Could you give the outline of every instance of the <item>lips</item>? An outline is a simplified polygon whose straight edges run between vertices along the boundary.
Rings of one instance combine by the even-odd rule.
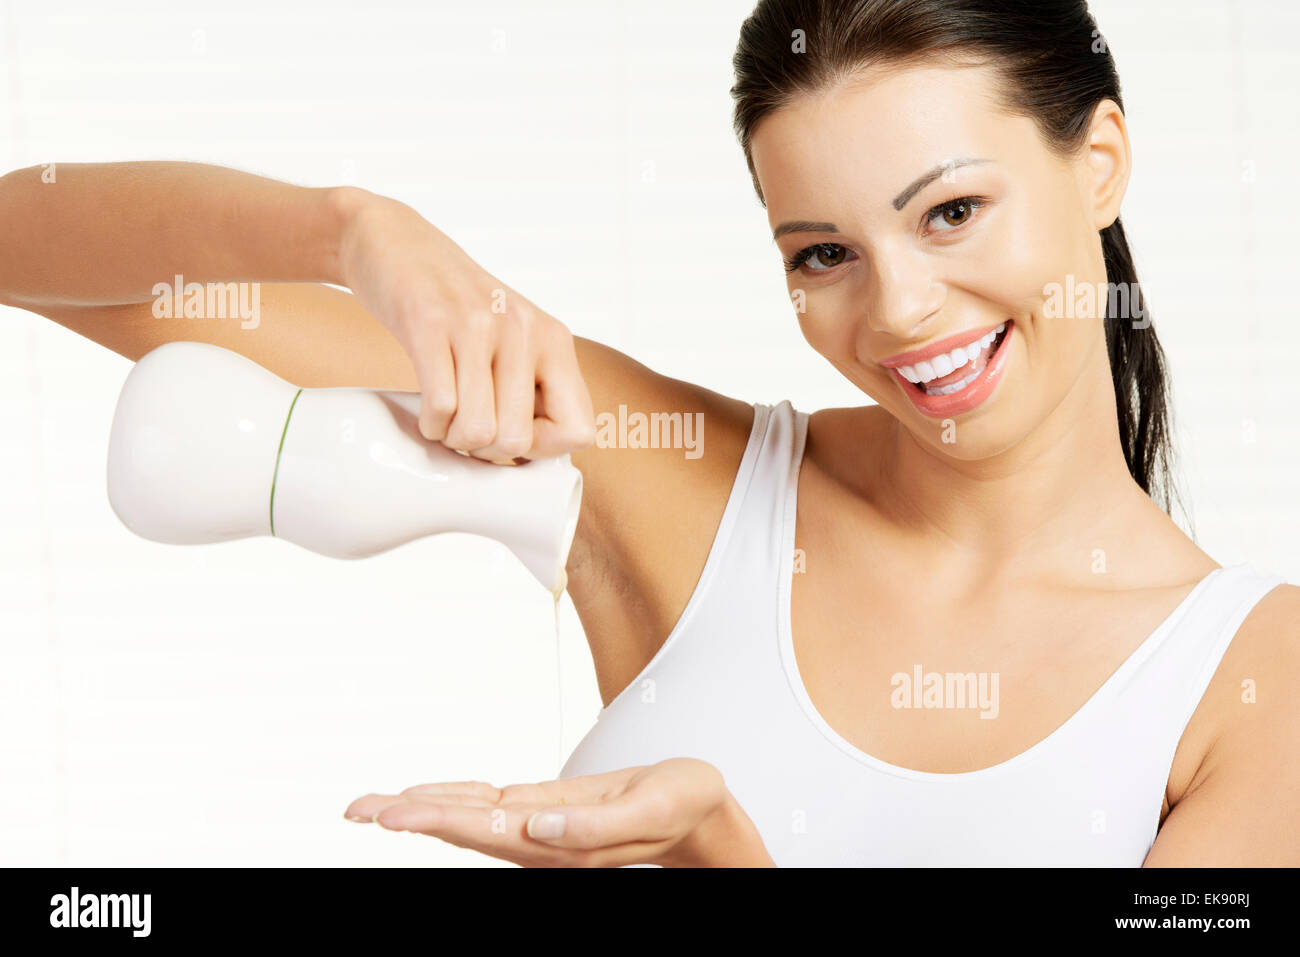
[[[923,361],[931,360],[942,354],[950,353],[955,349],[965,347],[991,333],[997,331],[1003,323],[997,323],[981,329],[969,330],[954,334],[924,347],[898,354],[880,361],[880,365],[892,369],[904,366],[911,366]]]
[[[890,371],[904,393],[921,413],[930,417],[943,418],[964,413],[980,405],[992,394],[1002,377],[1015,324],[1011,319],[994,326],[953,335],[923,348],[899,354],[881,362]]]

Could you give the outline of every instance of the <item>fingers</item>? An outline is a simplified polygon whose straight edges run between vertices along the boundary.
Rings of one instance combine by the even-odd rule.
[[[480,781],[436,782],[408,787],[399,794],[372,793],[359,798],[350,805],[344,815],[350,819],[372,820],[375,814],[388,805],[404,801],[463,803],[483,806],[496,805],[534,808],[553,804],[598,802],[608,794],[618,790],[640,770],[640,766],[606,773],[535,783],[512,784],[502,788]]]
[[[536,401],[534,362],[528,341],[520,335],[505,335],[499,344],[492,368],[496,410],[495,437],[489,445],[475,452],[476,456],[502,464],[511,464],[516,458],[524,456],[531,450],[533,443],[533,414]]]
[[[444,782],[424,784],[408,787],[401,792],[402,796],[423,795],[433,796],[442,795],[469,795],[496,803],[501,800],[503,790],[488,783],[479,781],[465,781],[463,782]]]
[[[398,795],[384,794],[369,794],[355,800],[345,812],[345,817],[349,820],[362,823],[372,822],[380,812],[393,805],[407,802],[428,804],[437,803],[459,804],[476,807],[494,807],[497,802],[491,798],[469,793],[450,793],[438,795],[424,795],[403,793]]]
[[[457,846],[468,848],[522,864],[541,865],[557,859],[558,852],[535,842],[528,842],[522,833],[524,815],[520,810],[497,807],[476,807],[450,803],[435,803],[423,801],[401,801],[381,810],[375,817],[375,823],[389,830],[408,831],[435,837]]]
[[[455,366],[449,343],[444,339],[439,338],[428,342],[416,352],[418,358],[417,377],[420,384],[422,397],[419,427],[421,434],[430,441],[443,441],[447,434],[447,430],[457,406],[457,394]]]
[[[666,842],[670,844],[681,837],[683,833],[670,796],[660,792],[631,789],[598,804],[585,804],[546,808],[530,816],[527,825],[529,835],[556,847],[592,850],[626,844]]]
[[[479,793],[443,791],[438,793],[391,795],[369,795],[354,801],[346,815],[353,821],[371,821],[388,830],[419,833],[527,866],[565,866],[565,852],[531,841],[524,832],[527,813],[524,809],[500,807]]]
[[[341,254],[343,278],[365,308],[396,336],[411,360],[422,395],[419,430],[425,438],[480,458],[506,464],[521,458],[557,456],[590,443],[593,430],[590,403],[573,355],[572,334],[560,323],[481,268],[460,247],[411,208],[392,200],[377,198],[364,206],[348,227]],[[547,395],[543,442],[535,440],[535,408],[539,385]],[[550,367],[542,377],[544,359]]]
[[[406,788],[400,793],[402,798],[427,797],[433,799],[449,795],[468,795],[504,805],[540,805],[574,803],[595,803],[620,790],[636,775],[645,769],[643,765],[607,772],[546,781],[513,784],[500,788],[481,781],[442,782],[422,784]]]
[[[543,415],[534,421],[533,444],[527,458],[542,458],[556,456],[591,445],[595,437],[593,404],[578,365],[570,334],[564,336],[540,355],[537,368],[537,379],[540,390]]]
[[[412,311],[403,327],[402,342],[414,365],[422,394],[419,430],[426,439],[498,464],[514,464],[515,460],[554,457],[590,445],[594,438],[594,417],[590,396],[579,370],[571,333],[556,320],[540,314],[527,302],[512,305],[507,313],[499,314],[463,308],[450,310],[457,317],[454,326],[429,311]]]
[[[528,821],[535,809],[515,807],[487,807],[458,803],[406,800],[389,804],[374,815],[374,822],[388,830],[413,832],[435,837],[452,844],[514,862],[526,867],[608,867],[649,861],[668,850],[672,842],[640,841],[614,846],[589,849],[571,849],[533,839],[527,832]]]
[[[671,758],[652,765],[633,769],[618,791],[596,802],[547,808],[529,820],[529,835],[558,847],[590,849],[630,844],[636,842],[660,842],[667,849],[692,832],[726,797],[725,783],[718,769],[707,762],[691,758]]]
[[[496,435],[496,415],[491,366],[493,343],[484,335],[465,331],[452,339],[452,352],[455,365],[457,404],[443,441],[450,448],[473,453],[490,445]]]
[[[616,807],[611,821],[591,823],[590,812],[619,796],[628,784],[648,769],[640,766],[599,774],[535,783],[512,784],[501,789],[480,781],[442,782],[417,785],[396,794],[368,794],[351,803],[345,814],[351,821],[373,822],[386,829],[420,833],[526,866],[569,867],[606,867],[651,861],[668,851],[674,841],[657,839],[643,828],[638,831],[624,818],[637,812],[631,808]],[[571,826],[566,821],[567,840],[540,839],[539,812],[567,812],[572,804],[580,812]],[[635,839],[607,846],[599,844],[601,833],[615,840],[623,833],[633,834]],[[654,801],[641,801],[642,813]]]

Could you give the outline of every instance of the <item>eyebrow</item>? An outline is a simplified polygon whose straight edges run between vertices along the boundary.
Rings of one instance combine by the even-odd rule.
[[[835,224],[826,222],[806,221],[788,221],[776,227],[772,238],[777,239],[786,234],[796,232],[821,232],[838,233],[839,231]]]
[[[918,192],[943,175],[948,171],[967,166],[991,162],[991,160],[976,158],[961,158],[942,163],[916,179],[891,202],[895,210],[902,210]]]
[[[980,158],[962,158],[941,163],[915,180],[896,196],[892,202],[895,210],[901,211],[916,194],[948,171],[967,166],[991,162],[991,160]],[[839,233],[838,227],[834,223],[811,221],[787,221],[777,226],[773,234],[774,240],[792,232],[818,232]]]

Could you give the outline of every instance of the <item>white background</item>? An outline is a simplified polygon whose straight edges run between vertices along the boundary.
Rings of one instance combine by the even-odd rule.
[[[272,539],[190,547],[162,546],[133,537],[109,510],[104,475],[109,422],[129,362],[43,318],[0,307],[0,865],[501,864],[438,841],[345,822],[341,813],[355,795],[427,781],[480,779],[499,784],[551,779],[600,706],[585,640],[567,597],[560,610],[560,675],[550,599],[501,545],[463,536],[426,540],[359,563],[332,561]],[[184,159],[224,164],[310,186],[352,182],[412,203],[488,268],[583,335],[605,341],[660,370],[754,402],[790,399],[803,410],[865,401],[799,337],[776,252],[730,127],[730,56],[751,0],[280,3],[0,2],[0,169],[75,160]],[[1137,166],[1123,214],[1158,331],[1171,360],[1183,471],[1200,544],[1224,565],[1246,560],[1300,583],[1297,420],[1296,181],[1300,6],[1287,0],[1106,0],[1092,4],[1124,80]]]

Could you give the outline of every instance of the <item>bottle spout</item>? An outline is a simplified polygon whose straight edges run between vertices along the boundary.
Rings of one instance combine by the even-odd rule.
[[[557,458],[533,461],[517,466],[499,466],[485,463],[483,468],[491,470],[494,488],[490,496],[501,505],[500,511],[482,523],[477,531],[504,543],[557,601],[567,584],[566,565],[578,525],[582,492],[582,474],[571,464],[568,454]],[[489,476],[483,476],[484,485],[489,484]]]
[[[554,539],[550,548],[540,553],[533,553],[529,548],[522,548],[516,553],[525,566],[551,593],[557,603],[567,586],[567,573],[565,568],[576,532],[581,507],[582,481],[581,473],[569,463],[569,458],[565,455],[564,463],[572,473],[570,493],[560,514],[562,520],[558,539]]]
[[[567,454],[553,458],[533,460],[520,465],[498,465],[453,452],[421,438],[428,455],[439,457],[446,472],[465,475],[470,480],[456,530],[493,538],[505,545],[557,601],[568,583],[565,568],[578,525],[582,493],[582,476]],[[415,392],[383,391],[380,397],[405,412],[412,435],[416,435],[421,396]]]

